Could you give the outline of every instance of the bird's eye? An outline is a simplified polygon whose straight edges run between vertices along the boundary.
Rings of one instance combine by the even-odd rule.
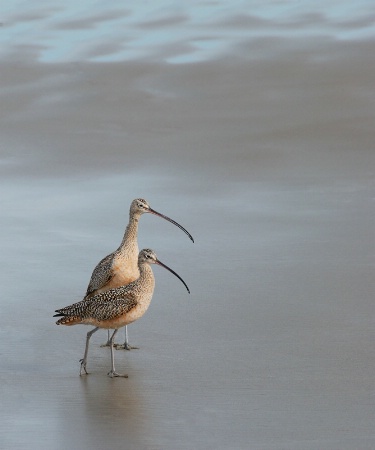
[[[138,206],[143,208],[147,208],[146,204],[147,202],[143,199],[139,199],[139,201]]]

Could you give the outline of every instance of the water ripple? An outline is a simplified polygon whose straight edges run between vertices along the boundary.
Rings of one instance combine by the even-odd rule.
[[[365,0],[355,2],[343,1],[288,2],[239,0],[195,1],[179,4],[170,0],[159,1],[155,4],[148,2],[135,2],[125,6],[119,1],[113,1],[110,5],[86,0],[58,2],[53,7],[49,1],[38,0],[31,3],[22,1],[3,0],[0,34],[0,58],[20,59],[26,57],[49,63],[76,61],[108,62],[141,59],[154,59],[175,63],[191,63],[218,57],[239,44],[270,38],[293,39],[324,37],[328,39],[364,39],[373,38],[375,34],[375,7],[373,1]]]

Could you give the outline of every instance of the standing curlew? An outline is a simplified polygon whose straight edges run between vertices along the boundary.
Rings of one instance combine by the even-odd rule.
[[[114,338],[119,328],[123,327],[133,322],[143,316],[150,304],[154,290],[155,282],[153,272],[150,266],[152,264],[157,264],[167,269],[182,281],[190,294],[189,288],[181,277],[174,271],[157,259],[155,252],[149,249],[144,249],[139,253],[138,262],[138,266],[140,275],[138,279],[125,286],[109,289],[90,298],[86,298],[79,302],[61,309],[56,310],[54,317],[63,317],[56,322],[57,325],[69,325],[83,324],[96,326],[94,329],[87,333],[85,352],[81,363],[80,376],[83,372],[88,373],[86,369],[89,344],[90,337],[100,328],[109,329],[115,329],[110,339],[111,359],[111,371],[107,374],[111,377],[127,377],[127,375],[117,373],[114,364],[114,352],[113,348]]]
[[[139,277],[138,262],[137,264],[139,251],[137,239],[138,227],[138,223],[141,215],[145,213],[150,213],[158,216],[170,222],[178,227],[187,234],[194,243],[194,239],[186,229],[176,222],[168,217],[152,209],[146,200],[139,198],[132,201],[129,213],[129,222],[127,226],[121,243],[117,250],[103,258],[94,269],[86,293],[85,300],[110,289],[126,285],[135,280]],[[122,348],[129,350],[133,347],[129,346],[127,328],[125,326],[125,341],[123,345],[116,348]],[[108,341],[106,345],[109,345],[109,332],[108,335]]]

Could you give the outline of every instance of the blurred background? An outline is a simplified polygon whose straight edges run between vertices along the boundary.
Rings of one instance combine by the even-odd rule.
[[[175,2],[64,2],[3,0],[0,10],[0,140],[2,285],[0,327],[0,447],[10,449],[122,448],[131,449],[375,449],[374,330],[374,231],[375,169],[374,132],[375,6],[372,1],[235,1]],[[109,379],[110,351],[99,346],[107,339],[105,330],[93,335],[88,364],[90,375],[79,378],[79,360],[83,355],[87,327],[55,327],[54,310],[82,299],[95,264],[119,246],[128,218],[130,202],[137,197],[145,197],[153,208],[181,223],[195,237],[195,245],[175,227],[148,214],[140,220],[139,248],[152,247],[160,259],[180,274],[190,287],[191,295],[168,272],[155,267],[156,287],[151,307],[143,318],[129,327],[129,340],[138,350],[116,352],[117,369],[129,374],[129,379]]]

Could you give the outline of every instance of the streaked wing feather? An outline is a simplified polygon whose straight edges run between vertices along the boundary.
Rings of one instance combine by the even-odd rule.
[[[111,253],[102,259],[97,265],[93,271],[89,284],[87,289],[86,296],[103,287],[109,282],[112,277],[111,273],[111,269],[115,253]]]
[[[57,314],[53,317],[59,317],[63,316],[68,317],[75,317],[83,319],[92,318],[100,321],[113,319],[120,315],[127,313],[137,305],[137,295],[129,290],[124,287],[111,289],[92,297],[73,304],[69,306],[56,310]]]

